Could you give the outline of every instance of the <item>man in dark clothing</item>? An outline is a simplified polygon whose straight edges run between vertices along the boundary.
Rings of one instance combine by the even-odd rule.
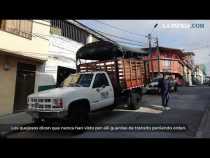
[[[170,82],[167,77],[167,76],[163,74],[163,78],[159,80],[159,82],[158,87],[160,88],[160,92],[162,101],[162,105],[165,109],[168,105],[169,97],[170,86]]]

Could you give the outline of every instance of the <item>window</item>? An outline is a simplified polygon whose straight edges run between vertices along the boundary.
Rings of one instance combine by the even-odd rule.
[[[63,86],[66,87],[71,86],[75,87],[73,86],[86,87],[90,87],[91,82],[93,77],[93,74],[73,74],[71,75],[64,80]]]
[[[100,74],[97,74],[94,81],[93,88],[98,88],[104,86],[102,85],[106,86],[110,86],[109,85],[107,78],[104,73]]]
[[[81,74],[78,82],[77,83],[82,86],[85,87],[89,87],[91,83],[93,76],[93,74]]]
[[[32,20],[1,20],[0,23],[0,29],[10,33],[12,33],[25,38],[30,39],[32,38],[32,22],[33,24]]]
[[[86,40],[89,34],[87,32],[72,24],[63,20],[51,20],[51,30],[61,29],[59,30],[61,30],[61,34],[59,34],[65,37],[76,41],[81,43],[86,44]],[[56,33],[51,31],[52,34],[56,34]]]

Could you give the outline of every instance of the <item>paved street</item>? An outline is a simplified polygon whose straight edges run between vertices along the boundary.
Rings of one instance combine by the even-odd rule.
[[[106,124],[118,125],[120,123],[129,125],[132,124],[177,124],[184,124],[188,127],[186,131],[181,131],[177,132],[171,131],[162,131],[164,132],[156,131],[114,131],[110,132],[110,131],[91,132],[89,131],[78,134],[74,134],[71,132],[18,132],[10,134],[6,137],[11,138],[190,138],[195,137],[203,116],[206,107],[210,106],[210,87],[181,87],[177,93],[173,93],[170,100],[169,105],[172,108],[169,110],[163,110],[160,103],[161,103],[160,96],[154,95],[146,95],[143,97],[142,106],[140,109],[132,111],[133,110],[127,110],[123,107],[118,108],[113,111],[103,111],[91,114],[90,118],[95,125]]]

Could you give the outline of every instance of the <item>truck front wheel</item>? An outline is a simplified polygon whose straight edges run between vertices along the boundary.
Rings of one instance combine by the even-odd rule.
[[[69,109],[68,116],[69,123],[73,125],[79,126],[82,125],[80,126],[87,124],[89,119],[88,115],[89,113],[89,111],[88,106],[83,106],[80,104],[76,104],[72,105]]]

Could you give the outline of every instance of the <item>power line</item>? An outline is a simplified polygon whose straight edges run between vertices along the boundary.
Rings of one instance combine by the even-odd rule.
[[[125,32],[135,35],[140,36],[142,37],[143,35],[146,39],[147,37],[149,41],[149,48],[151,46],[151,42],[155,42],[154,41],[156,42],[156,38],[151,36],[151,34],[146,35],[134,33],[135,32],[128,31],[124,29],[118,27],[105,23],[98,20],[95,20],[95,21],[108,26],[119,30]],[[156,24],[155,27],[153,29],[157,26]]]
[[[121,39],[128,41],[129,41],[131,42],[126,42],[117,40],[111,40],[113,41],[123,43],[139,46],[144,46],[139,44],[140,42],[141,43],[147,44],[145,42],[141,42],[133,40],[123,37],[108,33],[106,33],[97,29],[94,29],[95,31],[100,33],[101,34],[105,34],[102,36],[104,36],[109,38],[111,37],[107,37],[109,36],[108,35],[116,38]],[[87,24],[95,28],[96,26],[92,24]],[[133,42],[139,43],[138,44],[130,43]]]
[[[146,37],[148,35],[140,34],[139,34],[132,32],[129,31],[115,26],[102,22],[98,20],[93,20],[97,22],[105,25],[119,30],[125,32],[138,36],[142,37]]]
[[[97,32],[96,30],[92,29],[88,26],[84,24],[79,22],[76,20],[74,20],[74,21],[82,26],[87,28],[93,32],[94,32],[101,36],[102,38],[103,36],[103,40],[113,42],[111,43],[115,43],[118,44],[116,42],[111,39],[110,39],[107,37]],[[90,34],[91,34],[91,33],[90,32]]]
[[[125,32],[129,33],[130,34],[136,35],[137,36],[144,37],[148,38],[148,35],[146,34],[141,34],[132,32],[118,27],[105,23],[98,20],[93,20],[95,21],[108,26],[119,30]],[[155,39],[156,38],[151,36],[151,39]]]
[[[144,46],[142,45],[141,45],[138,43],[142,43],[146,44],[147,43],[137,41],[122,37],[108,33],[105,33],[105,32],[94,29],[94,32],[95,30],[97,34],[99,32],[105,34],[106,34],[113,37],[129,41],[127,42],[116,40],[117,41],[120,43],[124,43],[132,45],[140,46]],[[49,37],[48,39],[42,36],[51,36],[49,35],[37,34],[33,34],[34,36],[39,37],[44,39],[49,40]],[[112,40],[108,39],[109,40],[112,42],[116,42],[114,40],[110,39]],[[131,42],[135,42],[139,44],[135,44],[133,43],[128,43]],[[63,48],[61,49],[69,51],[68,49],[63,49]],[[55,47],[62,48],[58,46],[57,46]],[[105,36],[106,38],[108,37],[106,36]]]
[[[108,35],[119,39],[126,40],[132,42],[140,43],[144,43],[145,42],[141,42],[134,40],[122,37],[122,36],[115,35],[113,34],[107,33],[97,30],[97,31],[106,35]]]
[[[143,46],[143,45],[131,43],[129,42],[121,41],[117,40],[116,42],[121,43],[132,45],[139,46]]]

